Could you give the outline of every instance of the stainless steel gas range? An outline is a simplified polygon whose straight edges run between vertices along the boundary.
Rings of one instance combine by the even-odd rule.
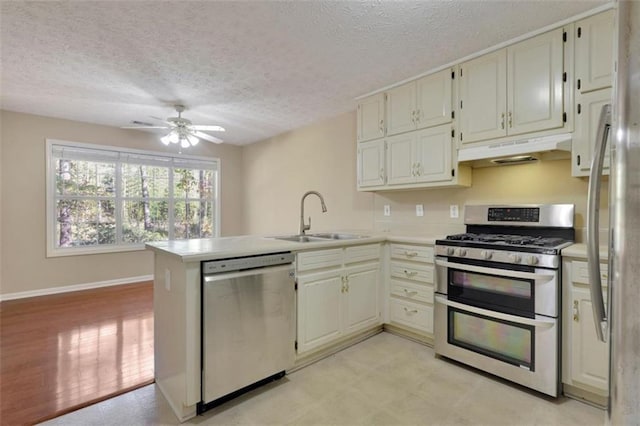
[[[465,206],[466,233],[448,236],[436,241],[435,354],[453,359],[555,397],[559,392],[560,335],[561,249],[574,242],[574,206],[566,204],[547,205],[480,205]]]

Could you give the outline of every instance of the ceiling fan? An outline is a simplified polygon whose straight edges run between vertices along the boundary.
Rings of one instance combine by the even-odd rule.
[[[218,144],[224,142],[222,140],[203,132],[204,131],[224,132],[225,128],[215,125],[195,125],[189,120],[180,116],[185,110],[184,105],[174,105],[178,115],[177,117],[170,117],[165,120],[154,116],[149,117],[165,124],[156,126],[144,123],[134,122],[140,124],[136,126],[124,126],[123,129],[166,129],[170,132],[161,138],[161,142],[167,146],[173,143],[178,144],[183,148],[194,146],[202,139]]]

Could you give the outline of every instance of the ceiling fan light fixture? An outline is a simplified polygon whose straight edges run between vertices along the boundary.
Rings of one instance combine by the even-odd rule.
[[[200,141],[199,138],[192,134],[188,134],[187,137],[187,139],[191,145],[192,146],[196,146],[199,142]]]
[[[171,133],[160,138],[161,142],[166,146],[169,146],[171,143]]]

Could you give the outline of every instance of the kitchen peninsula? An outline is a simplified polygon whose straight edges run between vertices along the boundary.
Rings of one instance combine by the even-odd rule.
[[[242,236],[211,239],[179,240],[147,243],[147,248],[154,252],[154,301],[155,373],[156,383],[169,402],[177,417],[183,421],[196,415],[197,405],[202,400],[201,391],[201,262],[210,260],[234,258],[274,253],[290,252],[295,253],[327,249],[333,253],[344,248],[357,247],[375,247],[378,261],[381,243],[388,239],[381,235],[371,236],[360,236],[352,239],[311,241],[302,243],[276,239],[271,237]]]

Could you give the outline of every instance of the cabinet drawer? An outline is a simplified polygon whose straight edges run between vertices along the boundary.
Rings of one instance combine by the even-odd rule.
[[[427,265],[419,265],[394,261],[391,261],[391,276],[397,278],[405,279],[427,283],[433,283],[434,271],[434,267]]]
[[[303,271],[342,265],[343,253],[343,248],[338,249],[332,249],[298,253],[297,258],[297,271]]]
[[[572,261],[571,272],[571,277],[572,281],[578,283],[589,284],[589,271],[587,262],[579,261]],[[608,265],[605,263],[600,263],[601,274],[601,278],[603,286],[607,286],[608,270]]]
[[[390,321],[406,325],[429,333],[433,333],[433,306],[427,306],[392,298],[390,301]]]
[[[433,299],[434,291],[432,286],[422,285],[413,283],[403,282],[395,280],[391,280],[391,294],[413,300],[422,302],[433,303]]]
[[[391,244],[391,258],[403,260],[409,260],[418,262],[433,263],[434,252],[432,247],[397,244]]]
[[[370,261],[375,260],[379,260],[380,256],[380,244],[367,244],[369,245],[352,246],[345,248],[345,264],[352,263]]]

